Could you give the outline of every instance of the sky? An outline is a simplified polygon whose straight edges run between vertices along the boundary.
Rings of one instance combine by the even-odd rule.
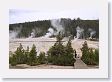
[[[45,11],[31,10],[16,9],[10,9],[9,12],[9,22],[10,24],[19,23],[28,22],[40,20],[47,20],[52,19],[65,18],[69,18],[74,19],[75,17],[75,19],[79,17],[79,18],[84,19],[91,19],[89,20],[98,19],[99,18],[98,14],[98,10],[96,9],[91,9],[87,8],[89,9],[85,9],[71,10],[65,10],[61,11],[49,10]]]

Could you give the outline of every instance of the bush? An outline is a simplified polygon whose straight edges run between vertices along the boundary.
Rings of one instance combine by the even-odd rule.
[[[95,49],[90,48],[89,49],[86,41],[85,41],[82,48],[81,47],[82,54],[82,58],[81,56],[82,61],[88,65],[98,65],[99,63],[99,50],[97,49],[93,50]]]

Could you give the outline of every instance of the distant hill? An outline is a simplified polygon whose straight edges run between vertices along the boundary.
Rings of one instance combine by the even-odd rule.
[[[96,34],[94,36],[95,38],[99,38],[99,20],[83,20],[79,18],[75,19],[71,20],[73,19],[67,18],[60,18],[62,19],[47,20],[43,20],[28,22],[23,23],[9,24],[9,32],[10,32],[9,34],[10,38],[26,38],[34,34],[34,37],[39,37],[47,35],[45,34],[53,33],[49,35],[51,36],[49,37],[55,36],[57,32],[58,33],[59,31],[63,31],[62,32],[65,37],[72,35],[73,37],[76,36],[77,36],[77,31],[81,29],[83,29],[84,38],[86,38],[90,37],[92,33]],[[81,28],[77,30],[77,28],[78,26]],[[54,30],[52,30],[48,28],[52,28]],[[53,31],[51,32],[48,31]]]

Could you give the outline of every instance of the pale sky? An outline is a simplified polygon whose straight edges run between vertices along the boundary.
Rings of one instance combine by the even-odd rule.
[[[91,19],[89,20],[95,19],[99,19],[99,12],[98,14],[99,11],[95,9],[91,9],[87,8],[89,9],[85,9],[71,10],[57,11],[53,10],[45,11],[31,10],[22,10],[18,9],[20,10],[16,9],[10,9],[9,12],[9,23],[11,24],[15,23],[19,23],[31,21],[44,20],[52,19],[65,18],[69,18],[74,19],[75,17],[75,19],[79,17],[79,18],[84,19]]]

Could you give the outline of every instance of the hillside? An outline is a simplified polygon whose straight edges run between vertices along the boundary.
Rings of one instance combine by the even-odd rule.
[[[79,38],[87,38],[93,36],[91,37],[99,38],[99,20],[83,20],[79,18],[75,19],[65,18],[61,18],[61,19],[45,20],[34,21],[30,22],[20,23],[13,24],[9,24],[9,34],[10,38],[22,38],[35,37],[39,37],[43,36],[48,37],[52,37],[58,34],[58,32],[60,32],[61,31],[63,35],[64,36],[66,37],[72,35],[74,38],[74,36],[78,37],[79,36]],[[80,37],[77,33],[78,31],[80,35]],[[91,35],[95,34],[94,35],[94,36]]]

